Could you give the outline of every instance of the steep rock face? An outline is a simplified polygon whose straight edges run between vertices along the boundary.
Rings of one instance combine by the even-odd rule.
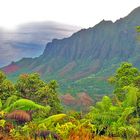
[[[137,34],[135,28],[136,26],[140,25],[140,17],[139,19],[140,11],[140,7],[139,7],[133,11],[127,16],[114,22],[110,21],[106,21],[104,20],[99,23],[92,28],[87,29],[83,29],[78,32],[74,33],[73,35],[68,38],[60,39],[55,39],[51,42],[47,44],[43,54],[41,56],[29,61],[28,65],[26,65],[26,71],[36,71],[40,73],[45,80],[45,78],[50,79],[54,78],[59,80],[62,85],[67,81],[72,81],[74,82],[90,76],[94,74],[98,77],[106,76],[112,73],[119,64],[123,61],[129,61],[133,63],[140,68],[139,59],[140,61],[140,45],[136,39]],[[24,64],[24,60],[18,61],[15,65],[20,66],[21,70],[25,66],[20,64]]]
[[[65,75],[73,70],[76,71],[71,74],[75,74],[82,75],[77,78],[79,78],[83,75],[84,76],[89,74],[93,72],[95,73],[100,70],[105,62],[110,62],[114,58],[117,63],[123,61],[128,61],[128,59],[133,57],[138,53],[136,52],[140,51],[139,46],[136,41],[136,35],[135,26],[136,26],[140,25],[140,19],[138,16],[140,13],[140,8],[137,8],[131,13],[126,17],[117,21],[114,23],[110,21],[102,21],[94,27],[92,28],[80,30],[80,31],[74,34],[70,37],[59,40],[60,39],[54,39],[52,42],[48,43],[44,52],[39,58],[37,58],[30,68],[34,70],[38,64],[42,65],[46,65],[46,67],[40,67],[46,69],[46,74],[50,73],[54,73],[55,71],[59,71],[60,73],[65,70],[67,66],[72,67],[68,69],[70,70],[66,70]],[[48,70],[51,69],[50,71]]]

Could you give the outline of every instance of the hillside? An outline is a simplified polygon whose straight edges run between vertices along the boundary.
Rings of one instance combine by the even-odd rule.
[[[45,80],[55,79],[59,81],[62,92],[69,92],[74,94],[78,92],[87,92],[93,96],[98,93],[102,94],[109,93],[111,88],[108,84],[107,81],[108,76],[112,74],[121,62],[128,61],[134,64],[135,66],[140,68],[140,45],[136,39],[137,34],[135,28],[136,26],[140,25],[140,17],[139,19],[140,11],[140,7],[134,10],[127,16],[116,21],[116,22],[102,20],[100,23],[93,27],[88,29],[83,29],[75,33],[71,36],[67,38],[61,39],[54,39],[47,44],[43,54],[38,57],[33,59],[29,58],[25,58],[17,62],[10,64],[18,67],[19,68],[9,74],[9,78],[15,78],[19,74],[25,72],[39,72]]]

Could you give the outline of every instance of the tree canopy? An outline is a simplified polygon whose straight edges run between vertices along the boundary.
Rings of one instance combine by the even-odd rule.
[[[58,92],[57,91],[58,85],[57,81],[53,80],[48,83],[45,82],[41,79],[39,74],[37,73],[25,74],[21,74],[18,79],[16,83],[14,84],[7,79],[5,74],[2,72],[0,72],[0,99],[4,102],[9,98],[7,97],[12,97],[11,99],[13,99],[15,94],[18,98],[23,98],[31,100],[36,102],[40,104],[45,106],[49,105],[51,108],[50,114],[54,114],[61,113],[62,109],[62,104],[61,106],[60,100],[58,96]],[[10,100],[10,99],[8,100],[9,102]]]

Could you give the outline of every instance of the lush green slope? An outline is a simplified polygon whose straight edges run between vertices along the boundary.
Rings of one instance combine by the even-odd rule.
[[[62,92],[71,92],[74,94],[81,91],[85,91],[89,92],[93,97],[95,93],[96,94],[101,93],[103,94],[110,93],[111,87],[108,86],[107,81],[108,76],[111,75],[122,61],[127,61],[132,62],[135,66],[140,67],[140,62],[139,64],[140,56],[140,45],[136,39],[137,34],[136,31],[136,26],[140,25],[140,17],[139,19],[140,11],[140,7],[139,7],[133,11],[127,16],[123,18],[118,20],[114,23],[111,21],[102,21],[98,24],[92,28],[80,30],[80,31],[72,35],[71,37],[62,39],[55,39],[51,41],[53,42],[48,43],[44,52],[40,57],[33,59],[24,59],[14,64],[21,68],[8,76],[13,79],[17,74],[24,72],[31,72],[35,71],[40,73],[43,79],[47,80],[54,79],[58,80],[60,84]]]

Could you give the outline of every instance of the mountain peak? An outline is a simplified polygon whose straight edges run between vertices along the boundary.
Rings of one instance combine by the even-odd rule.
[[[125,19],[130,21],[131,20],[138,20],[138,19],[140,16],[140,7],[135,8],[132,12],[131,12],[128,14],[129,15],[125,17]]]
[[[77,81],[83,81],[83,79],[90,80],[94,77],[93,75],[97,76],[102,81],[115,70],[122,61],[128,61],[140,67],[140,59],[139,55],[140,49],[136,40],[135,26],[140,24],[140,6],[133,11],[126,17],[119,20],[114,23],[111,21],[107,21],[103,20],[92,28],[83,29],[75,33],[71,36],[67,38],[61,39],[55,39],[48,43],[44,52],[41,56],[35,59],[24,61],[26,60],[19,61],[16,65],[21,68],[17,72],[23,72],[23,69],[30,72],[39,72],[43,78],[47,76],[47,79],[55,79],[59,81],[62,86],[66,89],[70,82],[74,85],[78,83]],[[99,88],[95,82],[95,86],[91,85],[92,89],[90,91],[99,93]],[[84,92],[85,89],[81,86]],[[106,90],[100,89],[104,92]],[[63,86],[66,85],[66,87]],[[88,82],[91,83],[93,82]]]
[[[133,15],[134,17],[135,14],[139,14],[140,12],[140,6],[136,8],[131,12],[130,13],[129,15]]]
[[[114,23],[110,20],[105,20],[103,19],[102,21],[97,24],[111,24]]]

